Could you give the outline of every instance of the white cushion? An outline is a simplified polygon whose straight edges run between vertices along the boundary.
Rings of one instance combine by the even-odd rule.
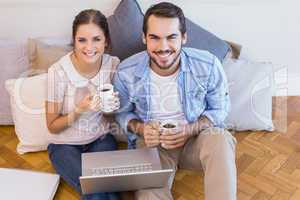
[[[10,95],[10,100],[12,113],[15,126],[15,130],[19,140],[20,141],[17,147],[17,152],[22,154],[28,152],[39,151],[47,149],[49,133],[46,124],[45,110],[45,106],[47,79],[47,74],[40,75],[26,78],[13,79],[7,80],[5,84],[6,88]]]
[[[22,200],[20,199],[29,200],[52,200],[56,192],[59,182],[59,176],[55,174],[36,172],[24,170],[10,169],[0,168],[0,177],[1,199],[5,200]]]
[[[231,101],[231,110],[226,120],[226,126],[229,128],[241,131],[246,130],[264,130],[271,131],[273,130],[272,113],[272,96],[274,91],[273,68],[272,63],[257,62],[241,59],[235,60],[229,58],[223,62],[225,72],[229,83],[229,93]]]

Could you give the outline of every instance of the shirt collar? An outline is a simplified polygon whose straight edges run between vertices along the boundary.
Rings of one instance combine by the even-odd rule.
[[[183,47],[180,54],[180,60],[181,58],[180,63],[180,70],[184,72],[190,72],[190,70],[188,62],[188,58],[184,49]]]
[[[93,78],[89,79],[81,75],[75,68],[75,67],[72,62],[70,57],[72,53],[73,52],[69,52],[66,56],[62,57],[59,62],[65,72],[67,76],[71,82],[75,87],[83,87],[87,86],[89,82],[92,82],[95,86],[99,86],[100,84],[100,75],[101,71],[106,70],[107,70],[107,67],[111,66],[111,63],[108,55],[107,54],[103,54],[102,61],[102,65],[100,70],[99,71]]]
[[[140,62],[138,59],[136,65],[137,67],[135,69],[135,76],[141,78],[147,76],[149,73],[149,61],[150,61],[148,53],[145,50],[142,55],[143,55]]]

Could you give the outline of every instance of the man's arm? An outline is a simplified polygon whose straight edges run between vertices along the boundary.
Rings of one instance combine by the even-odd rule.
[[[207,102],[207,107],[206,109],[201,116],[204,116],[208,118],[213,125],[214,126],[222,127],[225,119],[227,117],[230,107],[230,101],[228,91],[228,85],[225,73],[223,69],[222,65],[219,60],[215,57],[214,59],[214,63],[209,76],[207,92],[205,99]]]
[[[190,136],[198,135],[201,131],[208,128],[213,127],[213,123],[205,116],[200,116],[198,120],[192,123],[190,123],[185,126],[184,127],[184,133]]]
[[[127,135],[129,131],[132,131],[128,129],[128,124],[131,120],[135,119],[136,121],[138,118],[138,117],[133,111],[134,107],[130,100],[129,96],[130,96],[129,92],[125,85],[122,83],[125,83],[121,80],[120,75],[118,70],[114,75],[113,82],[115,89],[119,94],[120,104],[120,108],[117,112],[116,115],[116,119],[119,124],[125,132]]]
[[[133,119],[129,121],[127,127],[127,129],[131,132],[141,136],[143,135],[144,125],[144,124],[141,120],[135,119]]]
[[[128,129],[138,135],[143,137],[144,139],[144,141],[147,147],[154,147],[159,145],[160,144],[160,140],[159,123],[157,122],[153,122],[145,123],[139,120],[133,119],[128,123]]]

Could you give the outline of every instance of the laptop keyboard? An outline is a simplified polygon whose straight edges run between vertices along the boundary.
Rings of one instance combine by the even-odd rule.
[[[127,174],[141,172],[153,171],[152,170],[152,164],[150,163],[146,163],[144,164],[133,165],[127,166],[114,167],[102,168],[93,168],[92,171],[92,175],[110,175]]]

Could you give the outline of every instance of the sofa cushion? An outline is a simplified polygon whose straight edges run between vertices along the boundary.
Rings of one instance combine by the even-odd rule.
[[[143,14],[137,1],[135,0],[122,0],[114,12],[114,14],[108,18],[108,20],[110,31],[112,43],[112,50],[111,54],[118,57],[122,60],[132,55],[141,51],[145,50],[146,48],[142,41]],[[207,50],[218,57],[222,61],[225,57],[230,48],[228,44],[224,41],[201,27],[188,19],[186,19],[187,30],[188,38],[187,44],[184,46],[200,49]]]
[[[0,125],[6,125],[13,124],[13,121],[9,104],[9,95],[5,89],[5,80],[25,75],[22,73],[27,70],[29,65],[28,63],[27,56],[26,45],[15,41],[7,40],[0,40],[0,56],[1,54],[0,63],[1,72],[0,75],[0,92],[1,96],[0,101]]]
[[[48,145],[48,136],[49,134],[46,123],[45,106],[46,95],[47,77],[47,73],[36,76],[14,79],[7,80],[5,84],[6,88],[10,95],[10,101],[15,127],[15,131],[17,136],[19,140],[19,144],[17,146],[17,152],[21,154],[28,152],[32,152],[37,151],[46,150]]]
[[[227,129],[228,128],[234,129],[239,131],[250,130],[264,130],[271,131],[274,129],[272,119],[272,96],[274,92],[273,67],[272,63],[255,62],[242,59],[234,60],[236,59],[226,59],[223,64],[225,72],[227,76],[229,85],[229,92],[231,103],[231,110],[226,120]]]
[[[72,48],[69,44],[69,40],[67,40],[63,38],[39,38],[31,39],[32,38],[28,39],[28,54],[30,69],[30,73],[31,75],[43,73],[47,72],[48,68],[62,57],[72,50]]]
[[[187,36],[188,36],[186,45],[185,46],[199,49],[206,50],[213,54],[221,61],[224,59],[227,53],[230,49],[230,46],[223,40],[217,37],[217,36],[210,32],[204,29],[200,26],[194,23],[186,17]]]
[[[146,46],[143,44],[142,39],[143,14],[138,4],[135,0],[122,0],[113,13],[114,14],[108,17],[108,22],[110,31],[111,41],[112,45],[111,54],[118,57],[121,61],[122,60],[130,56],[146,49]]]

